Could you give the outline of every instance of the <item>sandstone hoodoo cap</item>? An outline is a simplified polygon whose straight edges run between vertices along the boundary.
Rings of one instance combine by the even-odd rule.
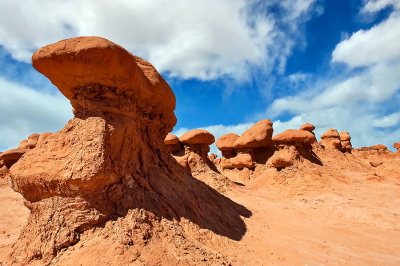
[[[74,96],[74,89],[93,84],[98,84],[107,87],[117,89],[119,93],[125,93],[133,96],[134,102],[138,107],[152,119],[161,119],[170,131],[176,123],[176,118],[174,114],[175,104],[176,100],[173,92],[167,83],[150,63],[132,54],[120,46],[106,39],[99,37],[79,37],[77,38],[67,39],[44,47],[36,51],[32,57],[32,63],[35,69],[50,79],[50,80],[70,101]]]
[[[394,143],[393,146],[395,149],[399,149],[400,147],[400,143]]]
[[[229,133],[220,137],[216,142],[216,146],[217,146],[219,150],[223,151],[232,150],[234,149],[234,143],[239,137],[237,134],[233,133]]]
[[[299,128],[299,130],[313,132],[315,130],[315,126],[314,125],[310,123],[307,123],[303,125]]]
[[[203,144],[210,145],[215,142],[215,139],[213,135],[209,132],[205,130],[201,129],[195,129],[187,132],[182,135],[179,139],[182,143],[187,144]]]
[[[281,143],[285,143],[296,142],[310,144],[314,142],[315,138],[315,137],[311,132],[303,130],[288,129],[283,132],[278,134],[273,137],[272,138],[273,141]]]
[[[349,136],[349,132],[342,131],[341,133],[340,131],[340,140],[343,141],[350,141],[351,139],[350,134]]]
[[[328,138],[338,138],[339,140],[340,136],[337,130],[335,129],[328,129],[326,132],[321,135],[321,139]]]
[[[248,148],[267,147],[271,144],[272,140],[271,140],[273,132],[273,126],[272,128],[273,123],[268,119],[265,119],[258,122],[251,127],[247,130],[235,141],[234,146],[236,148]]]
[[[179,142],[179,138],[175,135],[170,133],[169,132],[164,140],[164,143],[168,145],[173,144],[177,144]]]

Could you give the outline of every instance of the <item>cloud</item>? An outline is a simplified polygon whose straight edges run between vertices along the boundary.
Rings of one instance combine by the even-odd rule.
[[[388,61],[399,60],[400,56],[400,12],[393,12],[391,16],[385,21],[375,26],[368,30],[360,30],[355,33],[349,38],[339,43],[336,47],[332,54],[332,62],[343,62],[353,68],[356,67],[361,67],[370,66],[374,64]]]
[[[133,0],[97,1],[93,0],[83,1],[62,1],[44,0],[39,2],[29,1],[0,0],[0,5],[4,7],[0,9],[0,43],[15,59],[29,62],[33,51],[42,46],[68,37],[95,35],[106,37],[153,63],[157,69],[172,76],[186,79],[195,78],[202,80],[210,80],[227,76],[239,80],[246,79],[252,67],[262,67],[269,73],[277,65],[283,70],[294,43],[293,39],[301,35],[298,30],[310,16],[315,0],[258,1],[254,0],[209,0],[199,1],[177,0],[157,0],[149,1]],[[272,16],[268,10],[277,5],[282,12],[278,16]]]
[[[21,140],[26,138],[34,132],[41,133],[48,131],[55,132],[62,129],[66,123],[72,116],[72,108],[66,98],[59,93],[55,95],[36,91],[32,89],[4,79],[0,76],[0,151],[16,148]]]
[[[392,6],[396,9],[400,9],[400,2],[397,0],[368,0],[370,1],[366,1],[366,5],[362,8],[362,12],[377,12],[387,7]]]

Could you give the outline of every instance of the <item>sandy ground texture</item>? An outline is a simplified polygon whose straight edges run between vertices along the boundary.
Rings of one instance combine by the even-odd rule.
[[[126,239],[134,239],[132,243],[115,239],[113,230],[137,225],[130,224],[127,219],[108,222],[104,227],[92,229],[82,234],[78,243],[62,251],[51,263],[55,265],[116,265],[121,263],[136,265],[174,265],[178,264],[247,265],[400,265],[400,154],[382,154],[355,151],[351,154],[318,151],[318,155],[325,164],[319,165],[306,161],[280,171],[265,167],[259,167],[246,178],[236,179],[244,185],[224,193],[233,201],[247,208],[252,213],[247,217],[242,217],[246,225],[246,231],[240,240],[234,240],[214,233],[206,229],[193,227],[188,220],[186,228],[184,218],[177,227],[177,222],[164,219],[156,223],[151,222],[153,218],[139,211],[133,211],[127,214],[137,221],[140,215],[145,216],[139,229],[140,237],[131,236]],[[20,231],[26,222],[29,212],[23,203],[22,197],[11,189],[3,179],[0,188],[0,265],[6,265],[5,258],[12,248],[12,243],[17,240]],[[233,171],[226,175],[234,180],[238,175]],[[383,162],[378,167],[372,167],[371,161]],[[151,224],[155,224],[159,233],[155,234]]]

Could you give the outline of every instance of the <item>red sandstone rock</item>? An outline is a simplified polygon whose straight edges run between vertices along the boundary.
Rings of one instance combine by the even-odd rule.
[[[27,146],[28,140],[25,139],[23,140],[19,143],[18,149],[27,149]]]
[[[170,132],[176,123],[176,118],[174,114],[175,104],[175,96],[165,80],[158,73],[152,65],[139,57],[133,55],[122,47],[103,38],[97,37],[79,37],[61,41],[44,47],[36,51],[32,57],[32,63],[35,69],[47,77],[71,102],[76,111],[83,110],[100,109],[104,112],[109,112],[129,116],[131,109],[128,102],[120,107],[115,104],[120,103],[117,96],[124,96],[128,99],[132,99],[138,109],[150,119],[154,121],[159,121],[163,133]],[[85,102],[94,106],[81,106],[82,101],[81,97],[87,96],[91,97],[100,94],[103,99],[108,99],[108,105],[99,104],[95,101]],[[90,84],[101,84],[101,86],[94,86]]]
[[[397,148],[397,152],[400,152],[400,143],[394,143],[393,146],[396,150]]]
[[[337,130],[335,129],[328,129],[321,137],[320,144],[326,148],[326,149],[335,150],[341,150],[342,148],[340,138],[340,136]]]
[[[388,149],[385,145],[381,144],[376,144],[378,145],[371,146],[374,150],[383,151],[384,151]]]
[[[235,141],[240,137],[237,134],[233,133],[229,133],[222,136],[216,141],[216,145],[220,151],[234,150],[234,145]]]
[[[345,152],[351,153],[352,148],[351,141],[350,143],[351,138],[349,134],[349,132],[345,132],[343,131],[341,132],[340,133],[341,149],[344,153]]]
[[[265,119],[258,122],[251,127],[242,134],[234,143],[234,149],[241,148],[247,148],[266,147],[270,146],[272,142],[273,129],[272,125],[274,124],[268,119]]]
[[[310,123],[307,123],[303,125],[298,129],[301,130],[312,132],[315,130],[315,126],[314,125]]]
[[[28,137],[28,140],[26,146],[28,149],[32,149],[36,147],[38,140],[40,136],[40,134],[36,133],[32,134]]]
[[[340,131],[340,140],[343,141],[350,141],[351,139],[350,134],[349,136],[349,132],[342,131],[341,133]]]
[[[174,112],[175,98],[169,86],[149,63],[131,54],[118,45],[98,37],[81,37],[62,41],[38,50],[33,57],[33,66],[49,78],[70,101],[74,109],[74,118],[61,130],[54,134],[48,134],[31,150],[9,169],[12,187],[23,195],[30,210],[30,218],[8,258],[14,265],[28,264],[34,260],[40,260],[39,264],[50,264],[58,252],[78,242],[82,233],[95,226],[103,224],[111,219],[124,220],[127,214],[136,211],[141,213],[139,218],[128,217],[132,226],[128,229],[118,228],[118,240],[131,233],[135,226],[148,225],[152,228],[162,228],[161,220],[176,221],[174,227],[179,228],[180,221],[184,220],[186,227],[206,228],[238,240],[245,233],[245,226],[239,215],[240,207],[208,186],[192,177],[174,160],[165,147],[164,140],[176,122]],[[144,218],[150,214],[155,217],[150,221]],[[160,235],[161,230],[153,232]]]
[[[296,142],[310,144],[314,142],[315,141],[315,137],[311,132],[303,130],[288,129],[283,132],[278,134],[273,137],[272,138],[273,141],[280,143],[285,143]]]
[[[179,142],[179,138],[175,135],[170,133],[168,133],[164,140],[164,143],[168,145],[175,144],[177,144]]]
[[[28,150],[26,149],[11,149],[0,154],[0,160],[2,160],[5,165],[9,168],[19,160]]]
[[[230,158],[226,158],[226,157],[222,158],[221,163],[222,168],[227,169],[231,169],[235,168],[242,169],[246,167],[246,168],[253,169],[256,165],[256,164],[253,158],[253,152],[251,148],[245,149],[246,148],[242,149],[238,149],[237,154],[235,157]]]
[[[195,129],[187,132],[182,135],[179,139],[182,143],[187,144],[203,144],[210,145],[215,142],[215,139],[213,135],[207,131],[202,129]]]
[[[240,137],[236,134],[232,133],[228,133],[228,134],[222,136],[217,140],[216,145],[221,152],[223,157],[228,159],[236,156],[238,154],[237,153],[234,149],[234,142]]]
[[[267,164],[268,166],[273,167],[279,169],[283,168],[288,167],[294,164],[295,160],[299,158],[299,151],[294,147],[296,146],[285,146],[282,148],[278,150],[268,159]]]

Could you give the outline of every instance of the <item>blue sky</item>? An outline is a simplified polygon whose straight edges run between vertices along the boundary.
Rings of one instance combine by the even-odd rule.
[[[23,1],[0,0],[0,151],[15,147],[32,132],[59,131],[72,116],[71,108],[68,102],[48,80],[32,68],[30,58],[34,51],[44,45],[70,37],[95,35],[108,38],[155,65],[173,89],[177,99],[176,112],[178,122],[173,132],[179,135],[190,129],[205,128],[217,137],[230,132],[241,133],[257,121],[269,117],[274,123],[274,132],[278,133],[288,128],[297,128],[306,122],[314,123],[318,137],[329,127],[351,132],[353,146],[359,147],[381,143],[391,147],[394,142],[400,142],[400,111],[398,105],[400,98],[400,2],[396,0],[273,0],[266,1],[246,0],[211,0],[197,1],[179,0],[127,1],[123,0],[105,1]]]

